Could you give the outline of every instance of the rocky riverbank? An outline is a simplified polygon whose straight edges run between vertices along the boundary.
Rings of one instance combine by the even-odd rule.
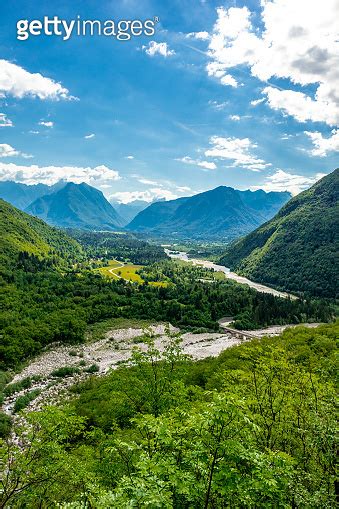
[[[72,346],[54,346],[34,359],[19,373],[15,375],[11,383],[18,383],[30,376],[32,382],[31,386],[6,397],[1,408],[9,415],[13,415],[15,403],[18,397],[27,395],[34,390],[40,391],[36,398],[28,404],[27,409],[31,411],[36,410],[47,404],[53,404],[60,400],[65,401],[69,396],[69,388],[74,384],[96,373],[99,377],[123,363],[128,363],[133,348],[137,346],[143,350],[147,349],[146,337],[153,337],[156,348],[162,351],[169,340],[169,335],[181,333],[178,329],[168,324],[159,324],[144,328],[130,328],[110,330],[103,339],[92,343]],[[181,335],[181,344],[183,352],[196,360],[218,355],[224,350],[243,342],[245,340],[235,336],[236,332],[228,331],[224,333],[185,333]],[[287,326],[276,326],[249,332],[251,336],[260,337],[267,335],[279,335]],[[70,368],[67,376],[62,377],[55,374],[58,370],[66,367]],[[314,327],[320,324],[303,324],[307,326]]]

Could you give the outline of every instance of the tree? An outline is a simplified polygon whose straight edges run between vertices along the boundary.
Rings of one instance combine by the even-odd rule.
[[[90,474],[78,459],[69,453],[69,444],[81,435],[84,429],[84,420],[65,411],[50,407],[43,412],[29,414],[28,421],[16,427],[10,436],[0,441],[0,460],[2,467],[2,476],[0,480],[0,508],[11,507],[46,507],[50,505],[54,506],[56,501],[62,501],[73,500],[74,494],[86,488],[86,484],[90,479]]]
[[[161,417],[147,416],[140,417],[135,421],[142,440],[126,443],[120,440],[115,441],[107,451],[111,456],[111,462],[121,461],[126,462],[127,473],[120,480],[116,489],[103,496],[97,503],[98,508],[110,507],[115,508],[125,507],[184,508],[193,507],[199,509],[230,507],[280,507],[287,506],[289,495],[288,487],[293,474],[293,460],[286,454],[272,451],[262,452],[257,449],[251,437],[254,425],[244,411],[243,402],[223,395],[209,394],[210,401],[187,410],[175,410]]]

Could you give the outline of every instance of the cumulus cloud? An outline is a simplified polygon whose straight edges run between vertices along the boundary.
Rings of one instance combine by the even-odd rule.
[[[229,118],[230,120],[235,121],[240,121],[241,117],[238,115],[230,115]]]
[[[12,121],[8,118],[6,114],[2,113],[0,113],[0,127],[12,127],[13,125]]]
[[[339,130],[335,128],[332,132],[332,136],[326,138],[319,132],[313,132],[305,131],[305,133],[311,140],[314,146],[310,153],[314,156],[325,157],[330,152],[339,152]]]
[[[339,97],[337,84],[339,79],[339,58],[337,21],[339,17],[339,3],[335,0],[326,0],[325,5],[320,2],[305,0],[261,0],[262,9],[259,29],[252,24],[252,14],[247,7],[235,8],[218,7],[217,17],[208,46],[210,61],[207,66],[208,74],[217,78],[222,82],[230,82],[229,70],[242,66],[249,67],[251,74],[266,84],[268,79],[275,78],[286,79],[288,90],[282,90],[269,86],[264,89],[270,107],[278,109],[300,121],[308,120],[325,122],[329,125],[337,125],[339,120]],[[295,90],[296,86],[304,87],[308,85],[315,87],[315,93]]]
[[[54,122],[52,121],[41,121],[40,120],[39,125],[49,128],[52,128],[54,126]]]
[[[293,195],[299,194],[302,191],[308,188],[327,174],[319,173],[312,177],[308,177],[289,173],[282,170],[277,170],[273,175],[268,176],[263,184],[259,186],[255,186],[251,188],[253,190],[262,189],[268,192],[273,191],[289,191]]]
[[[0,144],[0,157],[9,157],[16,156],[20,154],[20,152],[14,149],[11,145],[7,144]]]
[[[126,159],[133,160],[134,158],[134,156],[133,155],[129,155],[125,157]]]
[[[87,135],[85,135],[84,138],[87,139],[91,139],[95,137],[95,134],[93,133]]]
[[[229,74],[226,74],[220,78],[220,81],[222,85],[235,87],[235,89],[238,85],[238,84],[234,77]]]
[[[252,151],[257,148],[257,144],[253,142],[248,138],[239,138],[231,137],[227,138],[214,136],[210,138],[211,148],[205,151],[205,156],[210,157],[231,160],[233,167],[242,167],[252,171],[258,172],[272,165],[266,162],[262,159],[258,158]]]
[[[53,100],[68,99],[76,99],[70,95],[68,90],[60,84],[49,78],[45,77],[39,73],[31,73],[19,66],[0,58],[0,95],[5,96],[12,96],[20,99],[27,96],[34,97],[44,100],[49,99]]]
[[[158,43],[154,41],[150,41],[150,43],[146,46],[142,46],[142,48],[149,56],[153,57],[158,54],[166,58],[170,56],[171,56],[175,55],[175,51],[169,48],[168,44],[165,42]]]
[[[186,34],[186,38],[191,38],[199,40],[208,40],[210,37],[209,33],[206,31],[201,31],[197,32],[193,32]]]
[[[109,196],[109,201],[117,201],[124,204],[129,203],[136,200],[140,200],[148,202],[153,202],[153,201],[162,199],[169,200],[176,199],[178,196],[171,191],[166,189],[156,188],[152,188],[142,191],[132,191],[116,192]]]
[[[121,178],[118,172],[103,165],[93,167],[57,166],[43,166],[33,165],[27,166],[21,165],[0,163],[0,181],[7,180],[29,184],[43,183],[49,185],[54,184],[60,180],[71,181],[77,183],[85,182],[91,185],[98,187],[104,184],[108,184]]]
[[[206,170],[215,170],[217,167],[215,163],[213,162],[206,161],[202,160],[195,160],[188,156],[184,156],[186,157],[176,159],[176,160],[184,163],[187,164],[198,166]]]
[[[313,122],[320,121],[324,122],[330,125],[335,125],[339,119],[339,102],[337,111],[332,103],[312,99],[311,97],[302,92],[291,90],[282,90],[272,87],[265,87],[263,93],[267,94],[267,100],[268,104],[272,109],[282,111],[283,114],[292,116],[300,122],[313,121]]]
[[[23,153],[15,149],[10,145],[5,143],[6,144],[0,144],[0,158],[19,156],[20,156],[24,158],[31,158],[32,156],[28,154]]]

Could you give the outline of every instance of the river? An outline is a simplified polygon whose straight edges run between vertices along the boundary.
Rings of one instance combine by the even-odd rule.
[[[277,290],[262,284],[254,282],[245,277],[239,275],[233,272],[227,267],[220,265],[214,263],[208,260],[189,258],[186,252],[173,251],[166,248],[164,248],[165,253],[171,258],[180,260],[204,267],[208,269],[212,269],[218,272],[222,272],[225,274],[226,278],[231,279],[239,283],[248,285],[249,287],[253,288],[258,291],[264,293],[268,293],[278,297],[297,299],[297,297],[293,295],[283,292]]]

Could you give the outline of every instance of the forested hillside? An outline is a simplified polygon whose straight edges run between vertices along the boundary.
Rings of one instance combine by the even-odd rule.
[[[57,407],[49,406],[44,411],[26,416],[30,425],[24,423],[16,428],[17,443],[5,442],[0,455],[7,472],[2,482],[1,507],[44,507],[118,509],[130,507],[166,509],[242,508],[330,509],[336,507],[335,488],[335,395],[334,390],[336,343],[339,325],[328,325],[315,329],[300,328],[288,330],[280,337],[249,342],[225,351],[219,357],[194,363],[180,352],[180,338],[173,337],[163,353],[156,349],[150,339],[148,352],[134,351],[132,367],[122,366],[105,377],[94,377],[74,387],[72,399]]]
[[[66,229],[67,233],[81,244],[84,248],[89,258],[100,259],[104,263],[113,258],[117,260],[138,264],[147,265],[163,259],[168,258],[161,246],[155,244],[151,244],[136,237],[129,233],[97,232],[70,229]]]
[[[313,186],[290,200],[273,219],[245,237],[233,243],[226,251],[220,262],[252,279],[286,290],[293,292],[303,291],[312,295],[327,297],[335,297],[338,290],[337,268],[338,264],[339,237],[338,232],[339,206],[339,169],[336,170],[319,181]]]
[[[0,401],[16,392],[14,426],[9,415],[0,411],[0,458],[5,474],[0,480],[0,507],[19,508],[49,507],[99,509],[128,507],[193,508],[223,508],[231,502],[236,507],[334,508],[334,413],[333,392],[335,340],[338,326],[330,325],[317,330],[301,329],[287,332],[279,339],[255,341],[227,351],[218,358],[194,363],[180,350],[180,338],[172,334],[161,352],[156,349],[151,336],[145,335],[148,351],[133,348],[131,362],[102,377],[92,376],[99,368],[94,364],[83,369],[64,367],[52,372],[51,389],[71,373],[86,373],[87,380],[72,387],[71,394],[63,389],[61,400],[51,398],[45,410],[33,413],[27,405],[39,395],[39,387],[30,390],[32,380],[39,385],[42,379],[31,377],[8,383],[15,369],[53,343],[55,348],[85,343],[94,327],[105,332],[115,319],[170,323],[193,333],[219,330],[218,319],[225,316],[233,317],[233,327],[241,329],[254,329],[274,324],[331,321],[334,315],[333,307],[321,300],[278,298],[215,275],[209,269],[167,259],[161,249],[134,238],[102,232],[72,232],[82,245],[58,230],[0,200],[0,225],[4,241],[1,246],[1,290]],[[95,268],[108,262],[120,250],[121,259],[143,258],[145,264],[137,267],[143,278],[141,284],[103,275]],[[111,349],[120,349],[121,345],[111,341]],[[154,286],[147,281],[163,281],[162,285]],[[83,358],[78,366],[87,366]]]
[[[274,323],[285,323],[309,321],[328,321],[334,312],[324,303],[276,298],[226,280],[217,280],[212,284],[205,284],[198,269],[168,261],[153,270],[160,272],[171,283],[164,287],[155,287],[147,284],[137,285],[121,279],[117,280],[107,279],[95,272],[85,269],[88,259],[102,259],[102,252],[93,252],[93,241],[89,250],[84,253],[78,243],[59,231],[1,201],[1,228],[5,235],[1,250],[3,263],[1,294],[2,305],[0,361],[3,368],[17,365],[26,358],[40,352],[42,348],[53,342],[73,343],[84,341],[87,326],[106,319],[119,317],[169,321],[182,327],[218,329],[217,320],[223,316],[233,316],[238,328],[253,328]],[[156,251],[151,247],[149,256],[156,257]],[[96,241],[96,249],[100,249],[100,242]],[[108,244],[105,250],[111,249]]]
[[[71,261],[82,257],[82,250],[80,245],[75,241],[59,230],[51,227],[42,221],[27,214],[17,209],[5,201],[0,199],[0,230],[1,234],[0,253],[0,265],[1,269],[16,266],[20,257],[22,260],[30,256],[41,261],[43,260],[64,265]]]

